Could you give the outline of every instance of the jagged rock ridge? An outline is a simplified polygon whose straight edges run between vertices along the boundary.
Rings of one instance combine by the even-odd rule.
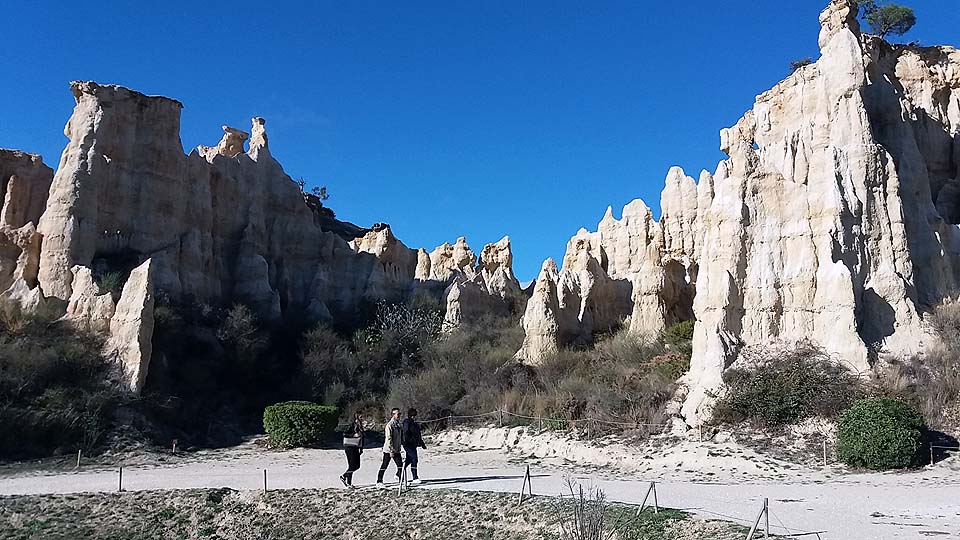
[[[520,285],[496,272],[490,276],[459,263],[450,266],[437,248],[436,272],[417,280],[418,252],[405,247],[385,224],[364,229],[335,220],[293,181],[270,154],[264,118],[253,117],[251,133],[223,125],[223,139],[215,146],[200,146],[188,155],[183,152],[179,136],[181,103],[172,99],[146,95],[118,86],[76,81],[70,85],[77,104],[64,132],[69,140],[55,175],[33,155],[0,150],[0,169],[5,198],[0,217],[0,287],[4,295],[22,303],[61,311],[65,319],[85,329],[109,333],[108,349],[117,355],[133,391],[142,389],[149,364],[154,294],[172,302],[222,304],[242,301],[267,320],[290,316],[320,320],[355,311],[362,301],[401,301],[422,288],[450,306],[447,322],[458,325],[469,306],[447,290],[460,275],[479,276],[483,294],[475,299],[488,305],[504,304]],[[122,275],[126,282],[118,298],[100,288],[96,276]],[[462,238],[454,251],[471,252]],[[495,245],[509,254],[509,239]],[[512,264],[509,255],[498,264]]]

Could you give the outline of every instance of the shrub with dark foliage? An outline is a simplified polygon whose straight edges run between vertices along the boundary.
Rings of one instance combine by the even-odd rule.
[[[802,342],[794,349],[781,356],[763,360],[750,369],[729,369],[722,375],[727,387],[726,393],[716,402],[713,420],[722,423],[733,423],[749,421],[766,426],[779,426],[792,424],[812,416],[835,417],[856,399],[860,391],[858,378],[840,365],[832,361],[822,349],[808,342]]]
[[[309,446],[319,443],[336,429],[339,413],[336,407],[318,405],[310,402],[298,401],[292,401],[272,405],[267,407],[264,412],[263,419],[264,428],[270,438],[271,444],[278,447],[287,448]]]
[[[887,398],[872,398],[858,401],[841,415],[838,425],[838,455],[841,460],[849,465],[877,470],[905,468],[922,464],[923,454],[922,449],[925,430],[924,422],[919,412],[903,402]]]

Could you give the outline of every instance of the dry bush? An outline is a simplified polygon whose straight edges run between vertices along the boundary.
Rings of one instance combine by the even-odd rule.
[[[565,540],[612,540],[618,537],[623,527],[619,520],[611,523],[609,517],[612,506],[607,500],[603,491],[596,487],[590,487],[585,491],[582,485],[577,485],[573,480],[567,479],[567,487],[570,498],[562,497],[557,500],[554,507],[554,515],[560,530],[560,539]]]
[[[922,355],[893,361],[876,381],[875,392],[881,395],[902,400],[917,408],[931,427],[946,430],[955,430],[960,428],[960,355],[960,303],[948,302],[938,307],[927,319],[940,341],[939,346],[931,348]]]
[[[778,426],[789,425],[814,416],[835,418],[863,393],[858,378],[834,360],[821,348],[810,342],[800,342],[792,349],[785,351],[771,351],[768,356],[755,358],[748,367],[734,367],[724,372],[723,379],[727,388],[713,409],[713,421],[721,423],[734,423],[748,421],[765,426]]]
[[[676,379],[689,368],[689,357],[680,352],[668,352],[662,340],[650,341],[625,329],[598,342],[593,349],[576,350],[564,349],[546,359],[536,370],[535,388],[537,393],[533,408],[521,412],[530,415],[542,415],[561,420],[566,424],[584,419],[601,420],[590,428],[595,432],[618,431],[630,424],[665,424],[669,418],[665,408],[676,390]]]
[[[66,452],[72,453],[81,447],[88,453],[100,444],[110,421],[111,411],[124,400],[124,393],[110,381],[116,376],[115,366],[101,355],[101,342],[95,336],[76,331],[65,323],[50,323],[46,317],[23,313],[16,305],[0,302],[0,459],[17,459]]]

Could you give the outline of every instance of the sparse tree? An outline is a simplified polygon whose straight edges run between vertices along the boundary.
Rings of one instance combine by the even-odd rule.
[[[327,189],[325,185],[321,186],[315,186],[310,190],[310,194],[318,198],[319,200],[324,201],[329,199],[329,195]],[[307,194],[306,187],[306,182],[301,176],[296,182],[302,194]]]
[[[893,3],[878,5],[876,0],[858,0],[857,4],[864,19],[873,31],[883,38],[889,34],[900,36],[909,31],[916,24],[916,17],[912,8]]]
[[[813,63],[812,57],[806,57],[801,59],[795,60],[790,62],[790,69],[792,73],[805,66],[809,65]]]

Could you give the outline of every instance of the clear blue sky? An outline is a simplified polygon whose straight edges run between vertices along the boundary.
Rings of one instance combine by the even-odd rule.
[[[219,141],[221,123],[248,129],[251,115],[265,116],[273,152],[292,177],[327,185],[338,217],[363,225],[386,221],[409,247],[431,247],[463,235],[477,251],[508,233],[514,244],[516,274],[522,280],[533,279],[545,257],[561,258],[567,239],[581,227],[594,229],[608,204],[618,210],[633,198],[643,198],[658,214],[663,179],[670,165],[680,165],[694,178],[703,167],[712,171],[720,158],[718,129],[733,124],[759,94],[787,75],[789,60],[817,55],[818,14],[827,0],[681,2],[459,1],[401,2],[224,2],[31,2],[5,1],[0,51],[0,146],[40,153],[55,168],[66,141],[61,131],[74,106],[67,82],[76,79],[121,84],[146,93],[170,96],[183,102],[182,139],[185,149]],[[902,41],[918,39],[927,44],[956,43],[960,17],[957,0],[903,0],[916,9],[919,23]]]

